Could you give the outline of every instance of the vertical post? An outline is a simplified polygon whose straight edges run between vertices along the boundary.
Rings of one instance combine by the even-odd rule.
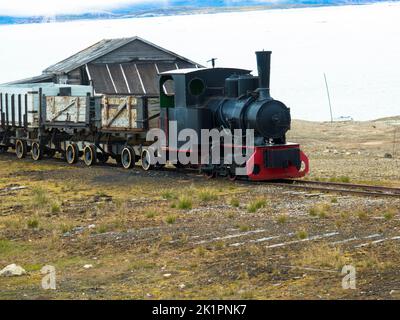
[[[87,93],[86,96],[86,102],[85,119],[85,123],[88,124],[89,124],[90,120],[91,101],[90,97],[90,93]],[[94,100],[95,118],[97,122],[97,113],[95,99]]]
[[[396,141],[397,127],[394,127],[394,133],[393,148],[393,159],[395,158],[396,148]]]
[[[4,121],[3,117],[4,119],[3,112],[3,95],[4,94],[0,93],[0,124],[4,129]]]
[[[39,100],[38,113],[38,126],[40,127],[42,124],[42,88],[39,88],[39,98],[38,96]]]
[[[25,109],[24,120],[24,124],[25,130],[28,126],[28,96],[29,95],[25,94]]]
[[[128,123],[129,130],[130,129],[132,129],[132,112],[131,105],[132,99],[131,101],[131,96],[128,96],[126,105],[127,107]]]
[[[22,104],[21,98],[21,94],[18,94],[18,127],[22,127],[22,107],[21,102]]]
[[[8,128],[9,124],[9,108],[8,93],[6,93],[5,96],[5,100],[6,116],[6,125]]]
[[[331,102],[329,89],[326,75],[324,72],[325,85],[326,85],[327,94],[329,105],[330,111],[331,123],[333,123],[333,118],[332,107]]]
[[[13,93],[11,96],[11,107],[12,123],[12,127],[15,127],[15,122],[16,124],[15,119],[15,96]]]

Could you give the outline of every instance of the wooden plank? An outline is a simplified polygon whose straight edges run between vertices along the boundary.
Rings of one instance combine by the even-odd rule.
[[[73,106],[76,106],[77,104],[77,100],[78,100],[77,98],[66,107],[57,113],[51,120],[51,122],[55,121],[56,119],[62,115],[62,114]]]
[[[127,104],[127,99],[124,101],[118,106],[116,114],[110,119],[108,119],[106,126],[106,127],[110,127],[111,125],[121,113],[123,111]]]

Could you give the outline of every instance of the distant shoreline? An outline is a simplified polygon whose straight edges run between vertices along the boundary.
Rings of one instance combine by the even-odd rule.
[[[366,1],[357,3],[347,3],[343,2],[337,3],[303,4],[274,4],[250,6],[245,6],[241,7],[237,6],[223,7],[176,7],[159,9],[137,10],[132,10],[132,12],[117,13],[109,12],[104,12],[76,15],[65,15],[48,17],[44,16],[28,17],[16,17],[0,16],[0,26],[2,26],[48,23],[80,21],[111,20],[141,18],[153,18],[158,17],[181,16],[204,14],[212,14],[238,12],[245,12],[271,10],[294,9],[314,8],[325,7],[358,6],[361,6],[375,4],[393,3],[399,1],[370,1]]]

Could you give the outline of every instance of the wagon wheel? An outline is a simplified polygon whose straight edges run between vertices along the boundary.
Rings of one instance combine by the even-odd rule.
[[[213,179],[217,177],[217,175],[215,171],[208,171],[204,172],[204,174],[207,180]]]
[[[125,147],[122,151],[121,156],[121,160],[122,166],[126,169],[130,169],[134,167],[135,165],[136,156],[134,150],[130,147]]]
[[[109,159],[109,155],[107,154],[102,153],[98,153],[97,156],[98,161],[102,164],[108,163],[107,162]]]
[[[92,166],[96,164],[97,156],[96,150],[95,146],[91,145],[87,146],[86,146],[83,151],[83,159],[86,165],[88,166]]]
[[[66,160],[68,164],[74,164],[78,162],[79,156],[79,150],[78,146],[74,143],[67,145],[65,153],[65,160]]]
[[[34,161],[37,161],[42,159],[43,155],[43,149],[38,142],[33,142],[31,146],[31,156]]]
[[[236,166],[232,165],[228,170],[228,174],[227,176],[230,181],[236,181],[238,177],[236,174]]]
[[[151,164],[151,157],[150,152],[146,149],[142,151],[141,158],[142,166],[143,170],[148,171],[154,168],[154,165]]]
[[[25,158],[27,153],[27,146],[26,142],[21,140],[17,140],[15,146],[15,150],[17,158],[20,159]]]

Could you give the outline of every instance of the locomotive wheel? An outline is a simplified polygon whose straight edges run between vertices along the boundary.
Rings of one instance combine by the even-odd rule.
[[[145,149],[145,150],[142,151],[141,159],[142,165],[143,170],[148,171],[154,168],[154,165],[151,164],[151,157],[149,151]]]
[[[103,164],[107,163],[107,162],[109,159],[109,155],[103,153],[99,153],[98,155],[97,153],[97,158],[100,163]]]
[[[21,140],[17,140],[15,146],[15,150],[17,158],[20,159],[25,158],[27,153],[27,146],[26,142]]]
[[[121,156],[121,160],[122,166],[126,169],[130,169],[134,167],[135,165],[136,156],[134,151],[133,149],[129,147],[125,147],[122,151]]]
[[[65,153],[65,160],[66,160],[68,164],[74,164],[78,162],[79,156],[79,150],[78,146],[74,143],[70,144],[68,144]]]
[[[31,146],[31,156],[34,161],[38,161],[42,159],[43,155],[43,149],[38,142],[33,142]]]
[[[83,151],[83,159],[86,165],[88,166],[92,166],[96,164],[97,156],[96,150],[95,146],[91,145],[87,146],[86,146]]]

